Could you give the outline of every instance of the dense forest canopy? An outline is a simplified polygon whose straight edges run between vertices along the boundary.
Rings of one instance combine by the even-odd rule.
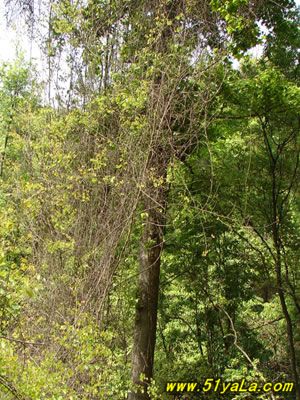
[[[300,123],[299,54],[299,12],[293,0],[77,0],[50,0],[39,4],[31,0],[7,2],[7,13],[19,13],[42,46],[48,69],[39,75],[34,65],[20,56],[12,63],[2,63],[0,70],[0,398],[10,400],[99,400],[220,399],[300,399],[300,259],[299,134]],[[261,57],[252,56],[255,45],[260,51]],[[243,381],[247,390],[235,389]],[[290,382],[290,390],[284,390],[284,384]]]

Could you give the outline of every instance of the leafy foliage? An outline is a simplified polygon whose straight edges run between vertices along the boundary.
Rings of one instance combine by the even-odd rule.
[[[147,252],[156,247],[155,235],[144,237],[154,220],[165,221],[159,227],[162,238],[161,267],[154,379],[145,386],[151,399],[164,399],[166,381],[202,381],[208,376],[230,381],[244,379],[260,381],[296,380],[299,358],[300,279],[299,262],[299,100],[297,49],[297,13],[292,1],[231,1],[141,2],[119,0],[52,4],[47,45],[49,61],[69,47],[73,62],[68,99],[62,108],[60,97],[56,108],[44,104],[37,94],[34,72],[21,58],[12,65],[4,64],[0,71],[0,120],[1,158],[0,219],[0,392],[3,398],[36,400],[125,399],[132,388],[130,374],[134,324],[134,307],[139,308],[136,281],[143,256],[141,241]],[[261,42],[266,50],[260,60],[252,59],[246,51]],[[232,56],[239,58],[239,68],[233,69],[230,60]],[[268,29],[266,40],[260,32],[262,25]],[[219,393],[209,393],[208,398],[216,399]]]

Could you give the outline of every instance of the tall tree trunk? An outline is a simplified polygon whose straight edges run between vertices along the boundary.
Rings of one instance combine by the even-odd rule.
[[[271,195],[272,203],[272,230],[273,242],[275,249],[275,268],[277,288],[279,298],[283,315],[286,322],[286,326],[290,358],[291,368],[295,384],[296,399],[300,400],[300,386],[297,361],[292,319],[287,304],[282,273],[282,250],[281,227],[283,211],[282,206],[279,201],[279,191],[277,179],[278,165],[278,149],[275,157],[268,139],[265,125],[263,130],[265,142],[269,156],[270,166],[270,170],[272,181],[272,191]]]
[[[146,185],[146,193],[144,199],[144,211],[147,216],[144,226],[141,242],[140,264],[135,323],[134,342],[132,354],[132,381],[134,385],[140,386],[141,390],[133,390],[129,395],[128,400],[149,400],[147,390],[153,374],[159,291],[160,268],[163,245],[163,229],[165,225],[166,206],[167,200],[166,180],[168,163],[170,158],[170,144],[165,135],[171,134],[169,109],[171,100],[168,96],[168,90],[161,90],[162,85],[166,85],[163,81],[163,73],[159,73],[154,79],[152,97],[148,111],[152,135],[151,139],[152,145],[149,156],[147,170],[149,174]],[[156,53],[161,54],[167,54],[169,44],[177,24],[165,24],[156,45]],[[164,4],[162,8],[158,4],[154,14],[159,11],[159,17],[163,12],[165,17],[174,22],[181,3],[173,0]]]
[[[274,219],[273,226],[273,239],[276,251],[276,256],[275,265],[277,288],[279,297],[282,310],[286,323],[286,327],[288,340],[290,359],[291,366],[292,372],[294,378],[295,384],[296,399],[300,400],[300,386],[298,370],[295,344],[294,340],[293,323],[287,305],[285,291],[283,286],[282,269],[281,244],[280,236],[279,231],[279,224],[277,220],[278,219]],[[274,213],[277,218],[276,208],[274,206]]]
[[[129,400],[142,400],[149,399],[147,392],[148,385],[153,375],[154,354],[156,337],[157,315],[158,306],[159,286],[161,257],[163,242],[162,225],[163,227],[163,215],[157,211],[157,207],[152,206],[150,201],[146,201],[145,213],[149,214],[145,223],[141,242],[140,265],[138,288],[138,299],[136,309],[134,344],[132,356],[132,380],[134,384],[140,385],[144,393],[139,391],[130,393]]]
[[[153,175],[147,177],[147,192],[144,196],[143,203],[144,213],[146,217],[143,227],[143,231],[141,239],[139,273],[135,323],[134,340],[132,355],[132,380],[133,384],[140,388],[132,391],[129,395],[129,400],[148,400],[147,388],[153,375],[154,355],[156,336],[158,305],[161,257],[163,247],[163,233],[165,224],[166,204],[167,191],[165,184],[167,165],[166,161],[167,157],[160,151],[161,149],[152,149],[148,164],[148,170],[152,171]],[[152,180],[160,179],[162,184],[157,187]]]

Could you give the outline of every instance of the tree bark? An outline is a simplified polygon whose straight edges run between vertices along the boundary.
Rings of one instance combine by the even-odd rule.
[[[150,206],[145,208],[148,215],[144,228],[141,244],[140,262],[140,266],[138,286],[138,296],[136,308],[134,344],[132,355],[132,381],[135,385],[139,385],[142,389],[130,393],[129,400],[144,400],[149,399],[147,392],[147,388],[153,375],[154,355],[156,337],[157,315],[158,307],[159,287],[161,256],[163,244],[163,236],[162,232],[163,220],[163,215],[157,209],[146,203]]]
[[[170,100],[160,89],[162,82],[162,72],[154,78],[154,85],[153,96],[150,102],[149,115],[152,120],[151,129],[154,134],[152,147],[150,151],[147,168],[149,174],[146,185],[147,189],[144,198],[144,211],[147,216],[144,226],[141,242],[140,263],[135,323],[134,340],[132,355],[132,367],[131,376],[133,384],[140,388],[129,393],[128,400],[150,400],[147,390],[153,376],[154,356],[156,337],[158,305],[161,258],[163,246],[163,231],[165,224],[167,197],[166,180],[168,163],[170,158],[169,141],[164,142],[163,138],[166,133],[170,133],[168,104]],[[175,25],[166,24],[157,43],[156,51],[161,54],[167,53],[168,43],[174,33]],[[165,16],[174,22],[181,3],[173,1],[166,3],[164,8]]]

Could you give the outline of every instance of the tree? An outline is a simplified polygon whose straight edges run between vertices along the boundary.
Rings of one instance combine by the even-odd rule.
[[[111,374],[120,387],[119,375],[113,370],[123,354],[126,359],[130,345],[121,343],[116,298],[125,291],[114,287],[122,271],[127,277],[139,271],[132,359],[132,382],[144,390],[130,393],[130,399],[150,399],[149,385],[153,376],[156,337],[167,355],[171,335],[186,338],[190,334],[200,356],[193,365],[233,378],[227,367],[237,361],[248,368],[249,376],[255,376],[254,360],[265,344],[256,333],[247,334],[247,317],[239,315],[241,311],[257,318],[263,304],[243,304],[255,300],[261,289],[251,287],[252,276],[271,279],[267,292],[275,280],[279,293],[282,286],[280,279],[283,271],[287,271],[285,284],[296,310],[298,302],[294,278],[298,272],[288,255],[283,263],[284,249],[282,235],[285,217],[278,221],[282,205],[286,206],[294,187],[285,175],[290,171],[296,176],[295,161],[287,163],[295,138],[296,88],[265,63],[260,74],[254,68],[233,72],[229,60],[232,54],[240,58],[247,49],[261,41],[258,20],[268,27],[275,43],[284,30],[282,22],[293,16],[292,1],[208,1],[116,1],[101,1],[52,3],[47,44],[49,60],[68,54],[71,70],[66,101],[60,96],[58,110],[42,107],[26,117],[19,133],[22,151],[12,163],[22,176],[11,198],[20,200],[19,216],[30,232],[31,260],[38,272],[31,274],[31,284],[40,288],[39,294],[28,304],[28,313],[36,322],[36,327],[24,316],[25,330],[29,336],[42,337],[47,344],[37,357],[35,350],[28,351],[27,370],[34,376],[38,364],[42,370],[41,379],[34,385],[19,383],[33,398],[42,398],[47,376],[52,396],[93,398],[108,395],[99,392],[101,378],[96,379],[97,367],[105,381]],[[161,264],[167,268],[163,275],[183,273],[185,279],[176,285],[191,297],[183,301],[172,300],[162,311],[160,335],[156,333]],[[240,154],[251,158],[247,140],[256,142],[253,172],[264,171],[263,177],[251,180],[252,161],[247,164]],[[174,317],[176,304],[184,310],[183,317],[166,340],[164,329]],[[287,119],[275,117],[277,109],[285,105],[286,85],[289,113]],[[283,310],[289,327],[290,305],[283,299]],[[275,188],[275,198],[261,191],[268,185]],[[184,254],[179,256],[173,247],[184,241]],[[129,294],[126,300],[127,314],[134,301]],[[239,288],[234,287],[239,265],[244,267],[238,278]],[[217,357],[214,353],[215,346],[225,353]],[[162,298],[172,298],[165,286]],[[176,260],[176,256],[187,265],[183,270]],[[117,353],[115,364],[109,346]],[[108,393],[118,399],[120,390]],[[242,129],[250,132],[246,139],[242,135]],[[277,93],[275,79],[282,83]],[[82,359],[78,359],[78,349],[82,347]],[[276,153],[281,161],[272,164]],[[296,360],[293,364],[295,379],[297,374]],[[272,101],[272,109],[267,108],[269,97]],[[250,195],[248,185],[258,198]],[[291,338],[290,353],[295,352]],[[45,317],[37,318],[42,309]],[[202,232],[198,226],[208,225]],[[248,258],[242,253],[246,250],[250,253]],[[64,376],[64,385],[58,384]]]

